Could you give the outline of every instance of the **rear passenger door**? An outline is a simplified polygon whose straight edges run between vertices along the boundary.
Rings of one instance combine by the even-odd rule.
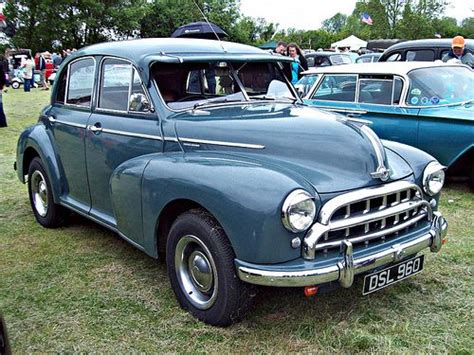
[[[118,208],[114,205],[111,197],[110,182],[112,175],[118,166],[129,159],[150,153],[162,152],[162,140],[158,118],[151,105],[149,96],[143,84],[138,71],[131,63],[122,59],[106,57],[101,60],[100,66],[97,101],[88,123],[88,130],[86,140],[86,146],[87,168],[92,206],[91,215],[105,223],[114,226],[118,226],[120,231],[130,239],[140,244],[142,234],[141,203],[140,186],[130,185],[128,191],[121,191],[119,196],[114,196],[114,201],[118,200],[127,208]],[[118,216],[115,210],[126,211],[127,216]]]

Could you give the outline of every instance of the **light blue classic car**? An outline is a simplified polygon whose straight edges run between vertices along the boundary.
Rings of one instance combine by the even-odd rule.
[[[451,64],[424,62],[387,62],[385,63],[367,63],[363,65],[350,65],[342,67],[312,69],[295,85],[305,97],[305,102],[310,105],[372,122],[370,127],[382,138],[408,144],[421,149],[436,157],[440,163],[448,167],[448,174],[468,176],[474,189],[474,71],[466,66]]]
[[[203,321],[215,325],[228,325],[244,315],[257,285],[284,287],[305,287],[306,294],[314,294],[318,288],[333,282],[351,288],[356,275],[365,275],[363,294],[372,293],[423,270],[423,250],[440,251],[447,231],[447,223],[438,210],[438,201],[444,178],[444,168],[430,155],[402,144],[380,140],[365,123],[305,106],[283,74],[281,62],[292,59],[267,53],[253,47],[225,42],[184,39],[148,39],[134,41],[99,44],[82,49],[63,63],[55,81],[51,102],[41,113],[37,124],[25,130],[19,138],[16,165],[19,179],[28,185],[31,206],[37,221],[47,228],[63,224],[67,211],[74,211],[110,229],[153,258],[165,257],[171,285],[181,306]]]

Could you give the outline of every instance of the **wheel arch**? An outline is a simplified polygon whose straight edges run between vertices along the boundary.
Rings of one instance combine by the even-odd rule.
[[[448,173],[454,175],[469,175],[470,171],[465,171],[467,166],[467,169],[474,167],[474,146],[471,146],[457,156],[450,165],[449,170],[448,168]]]
[[[170,201],[162,210],[156,222],[155,233],[155,246],[157,254],[159,258],[164,258],[166,253],[166,243],[169,232],[174,222],[181,214],[194,209],[200,209],[205,211],[208,213],[220,224],[215,215],[213,215],[210,211],[200,204],[190,199],[175,199],[177,200]]]

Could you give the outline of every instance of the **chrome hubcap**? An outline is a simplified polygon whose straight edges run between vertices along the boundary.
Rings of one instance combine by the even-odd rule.
[[[215,263],[209,250],[201,240],[192,235],[185,235],[177,244],[175,251],[175,266],[176,272],[180,286],[187,298],[196,308],[203,309],[208,309],[214,304],[217,296],[217,290],[218,280],[216,270]]]
[[[37,170],[32,173],[31,179],[31,190],[34,207],[36,211],[41,217],[45,217],[48,211],[48,191],[44,176],[42,174],[40,171]]]

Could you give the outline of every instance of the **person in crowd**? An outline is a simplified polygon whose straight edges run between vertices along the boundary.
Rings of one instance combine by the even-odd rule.
[[[49,90],[49,86],[46,79],[46,60],[44,54],[45,53],[40,53],[38,61],[38,65],[37,68],[40,72],[40,79],[42,87],[42,90]]]
[[[302,52],[302,51],[298,45],[294,43],[290,43],[287,48],[289,56],[295,60],[291,65],[291,76],[290,81],[294,84],[302,77],[301,73],[306,70],[308,70],[308,65],[306,60]]]
[[[3,107],[3,90],[6,83],[6,75],[3,68],[3,65],[0,65],[0,127],[7,127],[7,122]]]
[[[34,85],[34,78],[35,62],[32,60],[31,55],[26,55],[26,59],[22,65],[21,66],[23,69],[24,86],[24,90],[25,92],[29,92],[32,85]]]
[[[284,56],[288,55],[287,52],[287,43],[283,41],[279,41],[277,44],[275,49],[274,52]]]
[[[276,46],[274,50],[274,53],[284,56],[288,56],[287,49],[288,44],[287,43],[283,41],[279,41]],[[283,65],[283,71],[285,76],[291,81],[291,65],[288,63],[282,63]]]
[[[52,54],[52,58],[53,64],[55,69],[59,68],[60,65],[63,59],[59,54],[55,52],[55,53]]]
[[[465,45],[465,41],[464,37],[460,36],[455,36],[452,41],[451,49],[442,59],[443,62],[446,62],[454,60],[459,60],[461,63],[466,64],[472,67],[474,66],[474,56],[466,50]]]
[[[2,55],[0,55],[0,66],[3,71],[3,75],[5,80],[4,86],[9,87],[9,71],[10,73],[9,66],[9,62],[6,56]]]

